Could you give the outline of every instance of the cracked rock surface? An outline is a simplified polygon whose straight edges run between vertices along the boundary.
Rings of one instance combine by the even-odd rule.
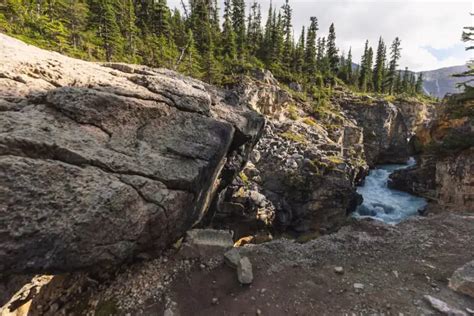
[[[60,272],[119,264],[145,251],[159,251],[175,240],[204,216],[216,192],[226,186],[246,161],[263,128],[264,119],[241,102],[233,100],[230,93],[167,70],[122,64],[100,64],[77,60],[30,46],[0,33],[0,273],[17,272]]]

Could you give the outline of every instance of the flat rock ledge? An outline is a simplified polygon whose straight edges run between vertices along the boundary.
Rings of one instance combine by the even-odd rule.
[[[20,273],[31,272],[52,273],[117,265],[144,252],[161,250],[177,239],[204,217],[216,193],[228,184],[246,161],[263,128],[264,119],[232,94],[168,70],[116,63],[103,64],[87,62],[39,49],[0,33],[0,273]]]

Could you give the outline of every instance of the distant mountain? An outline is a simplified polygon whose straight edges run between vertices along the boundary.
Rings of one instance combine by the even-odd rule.
[[[457,83],[461,82],[466,80],[466,78],[460,78],[451,76],[454,74],[461,73],[467,71],[468,68],[465,64],[460,66],[455,66],[442,68],[434,70],[428,71],[423,72],[424,84],[424,89],[426,93],[430,95],[435,97],[442,98],[448,93],[454,93],[461,92],[456,86]]]

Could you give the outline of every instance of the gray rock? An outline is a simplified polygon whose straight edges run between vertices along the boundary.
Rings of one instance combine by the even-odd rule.
[[[240,283],[246,285],[251,284],[253,281],[253,274],[252,265],[248,257],[242,257],[239,261],[239,262],[237,266],[237,276]]]
[[[0,232],[0,273],[21,272],[51,273],[118,265],[139,253],[159,251],[170,245],[204,217],[219,188],[225,188],[248,157],[263,127],[264,119],[244,104],[227,104],[227,92],[171,71],[134,65],[89,63],[39,49],[0,33],[0,180]],[[231,148],[239,148],[239,152],[230,152]]]
[[[338,266],[334,268],[334,272],[338,274],[343,274],[344,272],[344,271],[343,267]]]
[[[180,251],[180,255],[185,258],[206,258],[211,257],[217,254],[222,253],[233,246],[232,234],[228,231],[209,229],[194,229],[187,232],[186,235],[185,241],[182,246]]]
[[[354,289],[359,290],[363,290],[365,286],[363,285],[365,284],[359,283],[354,283],[353,285]]]
[[[429,295],[425,295],[424,297],[430,304],[434,309],[440,312],[445,315],[452,316],[468,316],[466,315],[468,314],[463,311],[457,309],[450,306],[445,302]]]
[[[266,197],[262,194],[256,191],[251,191],[249,194],[250,199],[257,205],[259,206],[263,206],[265,203]]]
[[[238,250],[235,248],[233,248],[229,250],[224,254],[225,263],[230,267],[233,268],[237,268],[238,265],[240,261],[241,257]]]
[[[474,261],[471,261],[455,271],[451,278],[450,277],[449,287],[455,291],[469,296],[474,298]]]

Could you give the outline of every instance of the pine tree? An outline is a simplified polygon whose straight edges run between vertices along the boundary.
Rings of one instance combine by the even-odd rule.
[[[401,84],[400,92],[403,93],[409,93],[410,91],[410,74],[408,70],[408,67],[405,67],[405,68],[402,79]]]
[[[327,56],[329,64],[329,67],[332,74],[337,74],[338,68],[338,63],[339,59],[338,54],[338,50],[335,43],[336,37],[334,24],[332,23],[329,29],[329,33],[327,41]]]
[[[153,6],[151,18],[152,18],[151,29],[153,33],[158,36],[162,36],[169,37],[171,34],[170,19],[171,21],[171,13],[167,5],[166,0],[157,0],[153,4]]]
[[[316,51],[317,51],[316,58],[316,64],[319,71],[322,72],[323,60],[325,56],[325,39],[324,37],[322,38],[318,38],[317,42],[317,46]]]
[[[418,94],[423,94],[423,73],[420,72],[417,79],[415,87],[415,93]]]
[[[304,66],[305,50],[305,28],[303,25],[301,32],[299,40],[297,44],[293,55],[292,70],[293,72],[297,74],[301,74],[303,71]]]
[[[291,62],[293,53],[292,25],[292,10],[289,4],[289,0],[285,0],[285,4],[282,6],[283,12],[282,22],[282,26],[284,34],[283,62],[283,63],[288,70],[291,66]]]
[[[263,39],[262,28],[262,21],[261,10],[260,5],[256,2],[254,2],[251,7],[251,9],[248,26],[248,33],[247,37],[249,53],[251,56],[256,57],[258,56],[259,48],[261,47]]]
[[[372,77],[371,76],[372,60],[373,56],[373,52],[371,47],[369,47],[369,44],[368,39],[365,44],[364,53],[361,59],[361,65],[359,81],[359,86],[360,90],[364,92],[369,90],[371,85],[370,82]]]
[[[348,84],[350,84],[352,83],[353,73],[352,69],[353,65],[351,48],[350,47],[348,54],[345,65],[345,78],[342,79]]]
[[[316,60],[316,53],[317,55],[316,46],[316,34],[318,30],[318,22],[316,17],[310,17],[310,25],[308,29],[306,42],[304,62],[304,70],[307,75],[311,77],[315,76],[317,71]]]
[[[196,78],[202,78],[203,76],[201,65],[200,55],[196,47],[194,40],[194,36],[191,29],[189,29],[187,34],[185,50],[183,56],[183,57],[178,66],[178,70],[183,73],[187,75],[192,76]]]
[[[392,44],[391,49],[391,59],[389,65],[389,67],[385,84],[387,88],[386,90],[391,94],[393,94],[395,90],[395,82],[397,78],[398,73],[397,75],[398,59],[399,61],[401,55],[400,53],[401,49],[400,47],[401,43],[398,37],[396,37]]]
[[[261,45],[260,50],[259,56],[267,66],[268,65],[270,64],[271,54],[273,26],[273,12],[272,3],[270,3],[267,19],[265,27],[263,42],[263,45]]]
[[[222,35],[222,45],[223,43],[222,52],[223,56],[227,61],[231,61],[235,60],[237,53],[236,39],[236,35],[234,31],[232,22],[231,18],[232,10],[231,4],[231,0],[226,0],[224,6],[224,19]]]
[[[133,0],[120,0],[119,11],[117,15],[120,28],[126,43],[125,47],[125,51],[126,55],[130,56],[131,61],[135,61],[134,58],[136,53],[138,36],[139,31],[136,25],[136,18]]]
[[[396,72],[393,89],[393,93],[396,94],[400,94],[402,91],[402,72],[401,70],[397,70]]]
[[[113,4],[113,0],[95,0],[91,2],[91,26],[97,29],[98,35],[102,42],[102,46],[105,53],[105,58],[108,62],[115,58],[118,58],[121,53],[121,51],[123,40],[119,27],[117,23],[116,9]]]
[[[237,51],[239,58],[243,58],[245,54],[246,46],[246,39],[245,6],[245,0],[232,0],[232,22],[233,30],[235,31],[236,37]]]
[[[386,54],[386,48],[383,40],[381,36],[379,39],[376,56],[376,60],[373,73],[373,82],[374,92],[380,93],[383,92],[383,85],[385,72]]]
[[[283,21],[282,17],[281,12],[279,12],[277,18],[276,18],[274,23],[273,42],[273,66],[279,68],[277,69],[273,69],[278,71],[281,68],[282,64],[282,57],[284,46],[284,36]],[[274,19],[276,16],[276,14],[274,14]]]

